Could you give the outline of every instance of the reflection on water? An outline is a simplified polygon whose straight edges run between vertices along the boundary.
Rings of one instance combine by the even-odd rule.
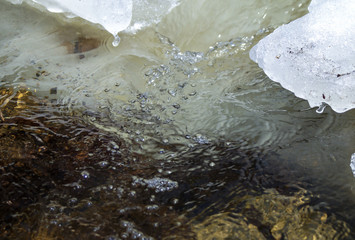
[[[26,5],[16,6],[0,0],[1,15],[0,84],[0,183],[1,238],[10,239],[263,239],[351,239],[355,237],[352,229],[355,223],[354,181],[349,165],[349,159],[354,150],[354,110],[339,115],[326,108],[323,114],[318,114],[303,101],[269,80],[248,57],[249,50],[257,41],[281,24],[288,22],[306,13],[308,1],[230,1],[225,5],[212,1],[184,1],[158,24],[133,34],[122,34],[120,46],[116,49],[111,46],[112,38],[109,34],[79,19],[68,21],[56,15],[45,14]]]

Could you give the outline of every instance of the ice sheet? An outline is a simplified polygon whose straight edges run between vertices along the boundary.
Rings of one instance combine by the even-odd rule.
[[[308,14],[286,25],[281,26],[272,33],[260,41],[250,52],[251,59],[257,63],[271,79],[279,83],[285,88],[293,92],[297,96],[307,100],[311,107],[321,106],[319,110],[326,104],[330,105],[334,111],[341,113],[346,111],[355,107],[355,13],[355,0],[313,0],[310,5]]]

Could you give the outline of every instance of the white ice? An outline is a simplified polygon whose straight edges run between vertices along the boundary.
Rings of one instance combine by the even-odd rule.
[[[293,92],[298,97],[308,100],[311,107],[322,106],[328,104],[335,111],[340,113],[355,108],[355,0],[313,0],[310,5],[308,14],[288,24],[277,28],[274,32],[263,39],[250,51],[250,58],[257,63],[271,79],[279,83],[285,88]]]
[[[33,0],[27,2],[32,2],[36,3],[45,7],[48,11],[58,13],[68,13],[67,17],[68,16],[77,16],[87,20],[88,21],[102,25],[107,31],[114,35],[128,27],[131,21],[132,17],[132,0],[109,0],[107,1],[93,0]],[[15,4],[19,4],[23,2],[23,0],[9,0]]]
[[[66,13],[66,17],[80,17],[90,22],[99,24],[114,36],[117,36],[117,33],[125,30],[129,32],[134,32],[152,24],[159,22],[161,18],[179,4],[179,0],[110,0],[106,0],[102,1],[98,0],[7,0],[15,4],[20,4],[25,1],[35,6],[37,4],[40,6],[44,6],[48,11],[56,13]]]

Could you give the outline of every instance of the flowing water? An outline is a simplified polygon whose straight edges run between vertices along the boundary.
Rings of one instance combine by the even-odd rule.
[[[79,19],[67,19],[61,15],[49,13],[26,4],[16,5],[0,0],[0,135],[0,199],[0,239],[355,239],[355,180],[349,165],[355,142],[355,110],[338,114],[327,108],[320,115],[304,101],[270,80],[257,65],[249,59],[249,50],[262,38],[279,26],[307,14],[308,0],[241,0],[227,0],[222,2],[210,0],[183,1],[159,22],[135,32],[121,33],[119,47],[111,46],[114,38],[98,26]]]

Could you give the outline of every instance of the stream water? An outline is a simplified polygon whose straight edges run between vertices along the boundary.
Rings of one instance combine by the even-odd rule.
[[[305,102],[269,79],[249,57],[249,50],[262,38],[279,26],[307,14],[308,0],[226,0],[222,3],[214,0],[183,1],[159,22],[135,32],[120,33],[121,42],[117,48],[112,46],[113,36],[97,26],[80,19],[67,19],[61,15],[34,8],[26,3],[14,5],[4,0],[0,0],[0,209],[0,239],[320,239],[355,239],[355,180],[349,165],[351,156],[355,151],[355,110],[339,114],[327,108],[320,115]]]

